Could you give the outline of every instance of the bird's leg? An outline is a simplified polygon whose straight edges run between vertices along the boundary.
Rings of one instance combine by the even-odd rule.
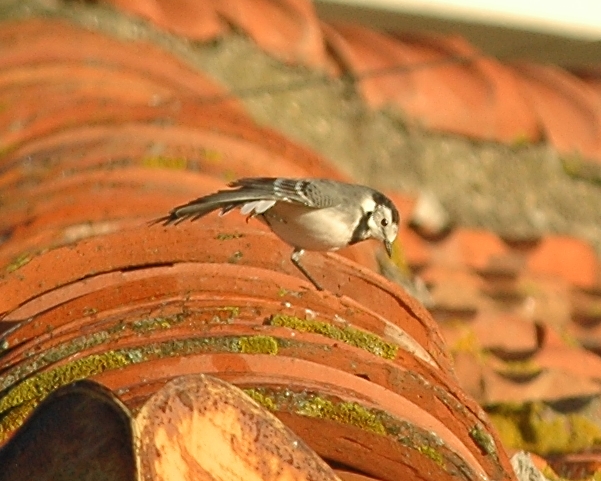
[[[317,283],[304,267],[301,265],[300,260],[304,253],[304,249],[295,248],[291,255],[291,261],[301,272],[315,287],[317,290],[322,291],[324,290],[319,283]]]

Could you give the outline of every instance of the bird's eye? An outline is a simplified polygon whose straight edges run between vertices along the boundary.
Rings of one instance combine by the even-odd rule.
[[[366,218],[370,218],[373,214],[373,212],[369,211],[365,213]]]
[[[384,227],[388,226],[389,222],[388,220],[384,218],[384,219],[381,220],[381,225]]]

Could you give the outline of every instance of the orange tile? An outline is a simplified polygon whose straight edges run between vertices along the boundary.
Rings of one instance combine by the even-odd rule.
[[[539,373],[525,379],[513,379],[506,375],[498,373],[488,365],[484,370],[483,378],[484,392],[484,397],[482,401],[488,404],[507,403],[520,403],[532,401],[557,401],[568,398],[585,397],[599,395],[599,384],[586,376],[580,376],[554,369],[544,369]]]
[[[568,72],[556,66],[544,66],[526,62],[517,64],[512,67],[519,82],[524,98],[524,102],[534,110],[543,129],[545,136],[554,147],[564,154],[571,154],[576,153],[586,158],[601,159],[601,113],[598,96],[594,92],[587,84]]]
[[[457,228],[448,237],[437,243],[431,244],[433,262],[445,266],[466,267],[476,271],[486,272],[490,270],[495,272],[503,261],[509,254],[509,250],[505,243],[495,234],[489,231],[461,228]]]
[[[523,356],[534,353],[538,347],[538,339],[536,326],[533,322],[529,321],[518,315],[499,312],[490,313],[482,312],[469,324],[480,345],[484,349],[492,351],[498,356],[509,359]]]
[[[527,269],[534,274],[558,277],[578,287],[586,288],[598,286],[600,277],[599,260],[593,248],[587,243],[572,237],[562,236],[550,236],[543,238],[529,255],[527,261]]]
[[[186,38],[205,42],[214,40],[230,32],[233,28],[244,32],[262,49],[274,56],[289,63],[308,65],[317,68],[324,68],[326,64],[326,55],[319,23],[312,2],[305,0],[282,0],[275,2],[264,0],[253,0],[209,1],[199,2],[192,0],[138,0],[134,2],[126,0],[106,0],[123,11],[148,19],[158,27]]]
[[[477,275],[460,269],[447,268],[435,265],[426,268],[419,274],[428,287],[432,298],[432,305],[430,309],[437,320],[458,319],[472,318],[482,307],[487,302],[482,293],[482,281]]]
[[[343,71],[348,70],[358,77],[358,87],[368,104],[374,108],[381,108],[388,105],[397,105],[407,117],[407,121],[430,129],[451,132],[472,137],[509,142],[525,139],[536,141],[540,136],[535,117],[521,99],[512,73],[494,59],[484,57],[471,46],[461,39],[452,37],[397,37],[382,34],[358,25],[344,24],[324,27],[324,35]],[[468,62],[459,60],[468,57]]]

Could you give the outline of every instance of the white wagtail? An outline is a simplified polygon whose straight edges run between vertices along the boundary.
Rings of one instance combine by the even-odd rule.
[[[153,222],[165,225],[176,224],[188,219],[194,221],[217,209],[221,209],[221,216],[238,207],[243,215],[248,215],[247,220],[256,216],[267,224],[276,235],[294,248],[290,260],[318,290],[324,290],[299,262],[305,251],[333,251],[372,238],[382,241],[389,256],[392,254],[392,244],[398,234],[399,214],[391,200],[381,193],[369,187],[324,179],[250,178],[244,178],[228,184],[231,190],[221,190],[172,209],[168,215]]]

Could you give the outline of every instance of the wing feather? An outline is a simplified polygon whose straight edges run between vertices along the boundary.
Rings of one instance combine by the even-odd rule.
[[[244,178],[228,184],[231,190],[222,190],[196,199],[186,204],[176,207],[167,215],[151,222],[151,224],[160,223],[164,225],[177,224],[185,220],[196,220],[220,208],[222,215],[240,206],[243,214],[249,214],[253,212],[260,214],[265,212],[278,201],[302,204],[308,207],[315,208],[322,207],[308,196],[304,185],[307,181],[288,179],[266,178]]]

